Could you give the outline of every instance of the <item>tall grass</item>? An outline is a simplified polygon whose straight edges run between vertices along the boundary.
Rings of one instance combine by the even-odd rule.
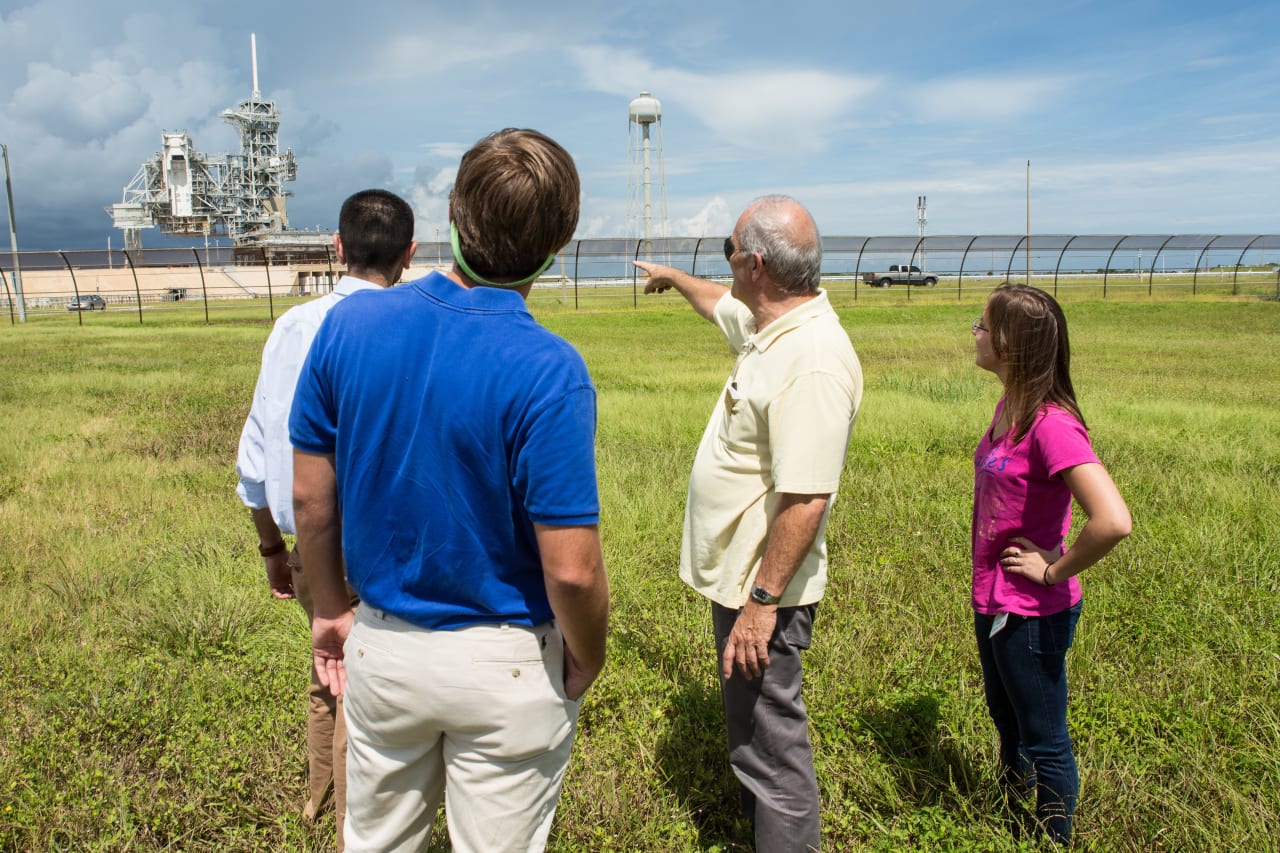
[[[234,495],[233,454],[268,327],[262,322],[203,327],[203,315],[171,313],[146,324],[109,312],[81,328],[43,322],[0,332],[0,583],[0,850],[329,850],[333,825],[302,823],[308,639],[299,607],[269,599],[247,514]],[[1280,303],[1225,301],[1069,303],[1076,385],[1098,449],[1134,512],[1135,535],[1084,577],[1085,609],[1069,666],[1073,687],[1070,717],[1082,773],[1079,846],[1097,850],[1272,850],[1280,809],[1280,490],[1280,386],[1275,373]],[[842,316],[863,361],[868,387],[829,530],[832,577],[806,661],[806,691],[822,794],[824,831],[829,850],[1016,850],[1020,816],[1003,812],[993,778],[994,734],[985,712],[968,605],[967,551],[972,448],[998,396],[996,380],[974,368],[969,323],[981,304],[842,302]],[[664,851],[749,849],[725,755],[707,606],[676,578],[685,487],[696,443],[732,356],[712,328],[669,295],[617,309],[572,312],[552,301],[534,302],[539,316],[583,351],[600,391],[599,468],[614,609],[608,670],[589,694],[551,845],[559,851]]]

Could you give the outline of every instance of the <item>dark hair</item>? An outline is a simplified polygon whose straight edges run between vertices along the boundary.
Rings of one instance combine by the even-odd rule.
[[[548,256],[567,245],[578,224],[581,183],[573,160],[566,150],[550,138],[534,130],[509,128],[484,137],[463,156],[450,197],[450,214],[458,230],[460,247],[468,265],[481,277],[518,279],[534,272],[544,264]]]
[[[1023,284],[1004,282],[991,293],[986,307],[993,352],[1008,366],[1005,381],[1006,406],[1011,422],[1013,441],[1020,441],[1030,429],[1038,413],[1046,403],[1052,402],[1067,410],[1084,425],[1070,376],[1070,351],[1066,318],[1059,304],[1045,291]]]
[[[802,205],[786,195],[770,195],[755,199],[748,208],[749,213],[737,236],[740,250],[745,253],[759,252],[772,281],[784,292],[795,295],[812,294],[819,289],[821,281],[822,243],[816,224]]]
[[[370,189],[353,194],[343,203],[339,218],[339,234],[348,269],[354,272],[373,271],[380,273],[392,282],[399,280],[404,252],[413,241],[414,215],[410,205],[397,195],[383,189]]]

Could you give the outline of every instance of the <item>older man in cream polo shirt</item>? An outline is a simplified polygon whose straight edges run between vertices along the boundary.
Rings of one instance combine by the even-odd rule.
[[[648,275],[646,294],[676,288],[697,312],[717,326],[738,356],[703,434],[691,474],[682,545],[681,578],[711,601],[731,764],[740,784],[741,807],[754,828],[759,853],[820,849],[818,792],[803,700],[800,651],[810,646],[814,616],[826,584],[827,558],[824,533],[864,386],[859,360],[820,284],[821,238],[810,214],[797,202],[783,195],[754,200],[742,214],[724,248],[734,277],[731,289],[672,268],[636,261]]]

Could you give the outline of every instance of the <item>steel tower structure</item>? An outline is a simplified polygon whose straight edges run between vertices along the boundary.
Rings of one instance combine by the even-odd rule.
[[[141,248],[140,230],[156,226],[166,235],[189,237],[226,236],[236,245],[255,242],[255,238],[284,231],[288,226],[285,182],[296,180],[296,160],[291,149],[281,153],[278,137],[280,118],[274,102],[262,100],[258,84],[255,35],[251,35],[253,94],[235,108],[224,110],[220,116],[239,130],[240,154],[208,155],[198,152],[186,132],[162,132],[162,150],[150,157],[124,189],[122,201],[107,208],[116,227],[124,231],[126,248]]]

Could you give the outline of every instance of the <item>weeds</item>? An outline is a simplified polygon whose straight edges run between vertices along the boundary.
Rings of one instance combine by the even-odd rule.
[[[139,326],[109,313],[84,329],[46,321],[0,333],[0,396],[8,427],[0,455],[0,684],[0,850],[332,850],[332,822],[304,826],[304,713],[309,643],[299,607],[269,599],[247,514],[234,495],[234,452],[268,326],[244,320],[206,328],[178,313]],[[1219,301],[1069,303],[1076,384],[1099,451],[1132,508],[1135,535],[1084,577],[1085,609],[1069,664],[1073,688],[1070,718],[1083,780],[1077,847],[1087,850],[1270,850],[1280,810],[1280,638],[1280,491],[1280,385],[1274,380],[1275,302]],[[986,715],[968,605],[967,552],[973,446],[999,394],[995,381],[973,367],[969,326],[979,303],[891,305],[879,297],[841,309],[866,370],[867,392],[828,529],[832,574],[806,661],[806,687],[828,850],[1032,851],[1023,813],[1007,808],[994,780],[994,733]],[[591,314],[535,302],[535,311],[583,352],[599,389],[602,531],[614,594],[609,667],[588,696],[550,847],[559,851],[748,851],[726,756],[707,605],[677,579],[680,533],[689,467],[708,412],[733,359],[714,331],[675,299],[646,298],[640,311],[602,307]]]

